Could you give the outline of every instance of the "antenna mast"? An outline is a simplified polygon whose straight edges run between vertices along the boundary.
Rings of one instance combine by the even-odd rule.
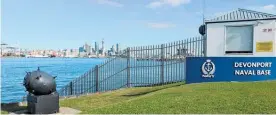
[[[202,12],[203,24],[205,23],[205,0],[203,0],[202,8]]]

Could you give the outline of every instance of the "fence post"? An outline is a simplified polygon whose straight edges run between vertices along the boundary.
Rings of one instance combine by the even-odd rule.
[[[161,47],[161,76],[160,76],[161,78],[161,82],[163,85],[164,81],[164,67],[165,57],[164,44],[162,44]]]
[[[95,67],[95,83],[96,87],[95,85],[96,91],[97,92],[99,92],[99,68],[97,64]]]
[[[130,87],[130,48],[127,48],[127,87]]]
[[[70,85],[70,95],[73,95],[73,82],[71,80]]]
[[[204,57],[208,56],[207,55],[207,39],[205,38],[207,38],[206,34],[202,36],[203,38],[204,48],[203,53],[204,51]]]

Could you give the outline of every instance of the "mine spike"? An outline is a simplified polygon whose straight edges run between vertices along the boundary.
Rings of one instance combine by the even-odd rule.
[[[31,74],[31,72],[29,72],[25,71],[27,75]]]
[[[41,75],[40,75],[35,78],[37,79],[41,78]]]
[[[38,67],[37,71],[40,71],[40,68]]]

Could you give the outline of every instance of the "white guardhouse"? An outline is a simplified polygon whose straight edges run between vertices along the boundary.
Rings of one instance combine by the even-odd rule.
[[[276,57],[276,15],[249,10],[243,9],[239,9],[234,11],[233,11],[226,14],[210,20],[205,20],[206,28],[207,41],[206,48],[206,56],[213,56],[224,57],[226,56],[233,57],[237,56],[242,57],[248,56],[261,57]]]

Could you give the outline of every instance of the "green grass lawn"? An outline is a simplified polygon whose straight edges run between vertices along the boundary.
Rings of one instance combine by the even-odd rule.
[[[2,111],[1,109],[1,114],[8,114],[8,112],[6,111]]]
[[[248,113],[246,114],[255,113],[276,113],[276,81],[269,81],[265,82],[251,82],[213,83],[191,84],[184,85],[183,83],[172,84],[163,86],[135,88],[124,89],[106,93],[98,94],[76,98],[61,100],[60,103],[61,106],[65,106],[77,109],[82,111],[82,113],[94,114],[136,114],[140,113],[147,114],[156,114],[160,113],[167,114],[180,114],[193,113],[197,114],[204,113],[234,113],[239,114]]]

